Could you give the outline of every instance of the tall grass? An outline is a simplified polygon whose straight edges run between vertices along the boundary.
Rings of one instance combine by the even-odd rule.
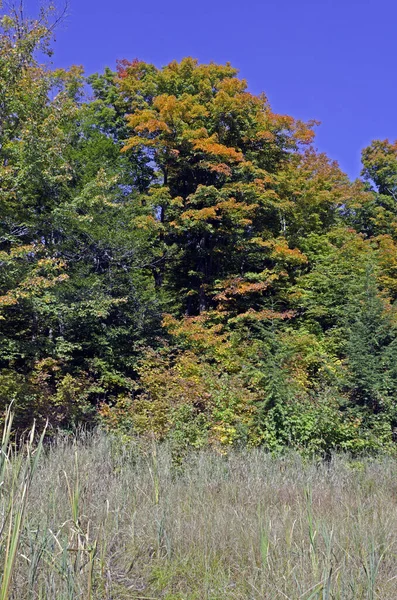
[[[0,548],[2,562],[2,573],[0,579],[0,600],[7,600],[10,596],[12,578],[16,562],[28,500],[28,496],[43,445],[44,430],[35,449],[32,448],[35,436],[35,427],[34,424],[26,443],[18,453],[14,453],[10,442],[13,418],[10,408],[6,412],[4,423],[0,453],[0,483],[1,503]]]
[[[124,446],[102,433],[82,434],[75,439],[61,438],[43,450],[41,441],[35,450],[32,436],[19,452],[11,452],[9,438],[11,425],[9,420],[4,432],[0,468],[0,532],[1,599],[112,600],[134,599],[197,600],[249,599],[254,600],[396,600],[397,593],[397,464],[390,458],[353,461],[337,455],[329,465],[314,461],[306,462],[296,455],[274,458],[259,450],[236,453],[226,457],[207,452],[193,454],[186,459],[183,469],[174,470],[169,452],[164,447],[141,450],[136,445]]]

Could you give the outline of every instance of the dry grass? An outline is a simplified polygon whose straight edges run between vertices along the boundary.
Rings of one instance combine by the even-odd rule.
[[[303,461],[296,455],[274,458],[260,451],[240,452],[226,458],[212,453],[200,453],[190,456],[181,472],[175,474],[167,449],[137,451],[136,447],[123,448],[102,433],[80,435],[78,440],[61,439],[42,454],[31,483],[8,597],[13,599],[98,600],[140,599],[193,600],[251,599],[256,600],[362,600],[395,600],[397,596],[397,464],[391,459],[350,461],[345,457],[335,457],[330,465]],[[6,520],[13,466],[10,459],[0,491],[0,530]],[[5,562],[5,526],[0,541],[0,560]]]

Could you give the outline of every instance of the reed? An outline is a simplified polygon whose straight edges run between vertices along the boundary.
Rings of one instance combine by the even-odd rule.
[[[317,460],[305,461],[295,453],[273,458],[261,450],[241,451],[223,457],[209,451],[190,454],[175,472],[171,454],[165,446],[139,444],[139,440],[125,445],[99,431],[81,433],[73,439],[62,436],[45,447],[33,430],[24,444],[17,449],[11,442],[12,416],[9,412],[4,426],[0,462],[0,522],[1,600],[125,600],[129,599],[202,600],[395,600],[397,587],[397,464],[390,458],[352,460],[345,456],[336,456],[326,465]]]

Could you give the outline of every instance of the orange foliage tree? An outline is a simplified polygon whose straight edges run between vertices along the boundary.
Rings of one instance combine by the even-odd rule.
[[[246,293],[254,291],[248,273],[255,274],[257,293],[268,286],[274,268],[278,272],[283,263],[299,265],[305,260],[296,248],[290,249],[286,234],[286,223],[293,202],[286,192],[287,184],[280,174],[313,141],[313,123],[307,124],[273,112],[264,95],[255,96],[248,91],[246,82],[237,78],[237,71],[229,65],[202,65],[187,57],[179,63],[173,62],[162,69],[137,61],[119,63],[119,84],[123,94],[130,99],[131,111],[128,122],[133,134],[126,144],[124,152],[143,147],[156,167],[157,179],[153,181],[146,199],[149,225],[151,217],[157,224],[157,239],[161,252],[154,274],[159,285],[165,286],[179,297],[181,311],[190,316],[215,307],[220,299],[218,282],[235,277],[239,280],[241,294],[247,281]]]

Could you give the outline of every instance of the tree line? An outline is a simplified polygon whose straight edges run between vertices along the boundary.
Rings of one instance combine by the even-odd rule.
[[[119,60],[116,69],[85,77],[82,67],[55,69],[43,57],[51,54],[51,12],[30,20],[10,11],[2,15],[0,37],[0,410],[13,401],[18,428],[49,419],[52,429],[99,423],[126,436],[149,434],[181,448],[213,445],[221,449],[238,445],[262,445],[273,451],[289,446],[308,451],[348,450],[353,452],[393,450],[393,432],[397,424],[397,207],[397,143],[377,140],[362,151],[362,178],[352,182],[331,159],[314,148],[315,123],[274,113],[265,95],[253,95],[232,65],[202,64],[189,57],[161,68],[138,60]]]

